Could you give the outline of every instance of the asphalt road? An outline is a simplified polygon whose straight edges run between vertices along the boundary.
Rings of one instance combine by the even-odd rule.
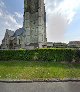
[[[46,82],[48,83],[44,82],[46,83],[41,82],[37,83],[39,82],[36,82],[32,83],[0,83],[0,92],[80,92],[80,82],[48,82],[50,83]]]

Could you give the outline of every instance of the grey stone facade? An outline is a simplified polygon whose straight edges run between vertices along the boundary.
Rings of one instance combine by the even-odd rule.
[[[68,43],[68,47],[71,48],[80,48],[80,41],[71,41]]]
[[[44,0],[24,0],[24,17],[23,28],[17,29],[15,32],[7,29],[3,40],[2,39],[1,49],[21,49],[19,48],[27,49],[42,48],[47,46],[46,30],[46,14],[45,9]]]
[[[42,48],[42,47],[47,45],[46,34],[46,15],[44,3],[44,0],[24,0],[24,27],[26,31],[26,44],[27,46],[31,44],[33,44],[33,45],[37,44],[37,47]]]
[[[10,30],[6,29],[6,31],[3,41],[2,39],[1,49],[16,49],[25,48],[24,43],[24,35],[25,31],[24,28],[19,28],[21,29],[17,29],[15,32]]]

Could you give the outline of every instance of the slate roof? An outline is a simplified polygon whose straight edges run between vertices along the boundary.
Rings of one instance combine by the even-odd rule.
[[[24,28],[23,27],[18,29],[17,29],[14,34],[15,37],[19,36],[24,32],[25,32]]]

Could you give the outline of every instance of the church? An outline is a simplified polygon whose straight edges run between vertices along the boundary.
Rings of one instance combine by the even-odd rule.
[[[2,39],[1,49],[32,49],[39,48],[43,48],[47,47],[47,43],[46,32],[46,14],[45,9],[44,0],[24,0],[24,13],[23,17],[24,17],[23,27],[16,30],[15,32],[11,30],[6,29],[6,31],[3,41]]]

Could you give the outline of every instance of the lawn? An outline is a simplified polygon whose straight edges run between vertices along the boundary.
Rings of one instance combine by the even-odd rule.
[[[0,61],[0,79],[24,79],[28,80],[39,79],[52,79],[57,78],[61,79],[68,78],[79,78],[80,80],[80,64],[74,64],[62,63],[56,62],[58,63],[52,62],[36,62],[20,61]]]

